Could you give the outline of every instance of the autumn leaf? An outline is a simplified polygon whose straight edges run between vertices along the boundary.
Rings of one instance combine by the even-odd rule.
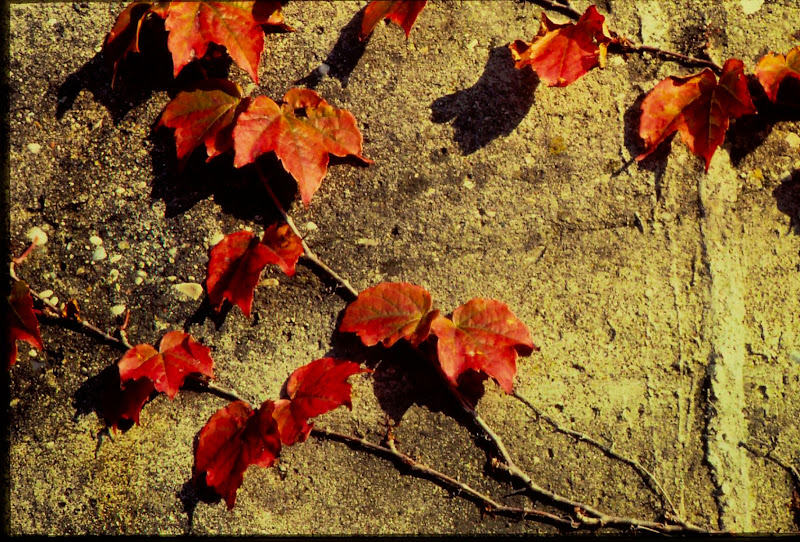
[[[352,114],[345,110],[332,107],[314,91],[305,89],[292,89],[284,97],[281,105],[264,96],[257,96],[239,117],[233,132],[235,156],[234,165],[240,167],[253,162],[262,154],[273,151],[282,162],[284,167],[297,181],[303,202],[307,207],[326,173],[330,154],[341,157],[352,155],[368,164],[372,162],[362,156],[362,138]]]
[[[770,52],[766,55],[758,62],[755,73],[759,81],[765,90],[768,97],[773,103],[776,102],[779,88],[784,80],[788,78],[800,81],[800,45],[789,51],[786,55]]]
[[[162,113],[157,125],[174,129],[177,158],[182,168],[194,149],[202,143],[206,146],[208,161],[233,147],[232,132],[237,115],[246,107],[248,100],[243,100],[241,88],[235,83],[221,79],[210,79],[198,84],[195,90],[181,92],[169,102]]]
[[[138,53],[141,27],[148,15],[154,14],[162,18],[166,17],[168,8],[169,2],[136,1],[129,4],[118,16],[112,29],[106,37],[103,46],[104,57],[112,62],[113,67],[112,86],[116,76],[118,65],[128,54],[133,52]]]
[[[296,263],[303,251],[300,239],[286,227],[273,225],[264,233],[264,242],[259,242],[256,236],[251,232],[243,230],[226,236],[211,250],[206,283],[210,304],[218,310],[225,300],[240,307],[246,316],[250,317],[254,291],[265,265],[276,264],[288,275],[294,275]]]
[[[737,59],[728,59],[723,68],[723,72],[718,82],[711,69],[706,69],[698,74],[684,77],[669,77],[660,82],[642,101],[639,133],[644,142],[645,151],[635,159],[641,160],[654,151],[662,141],[678,130],[692,153],[705,159],[705,168],[707,172],[713,153],[723,141],[731,119],[756,112],[750,96],[743,70],[743,62]]]
[[[526,66],[530,66],[547,86],[567,86],[597,66],[604,67],[607,45],[613,41],[607,30],[604,17],[598,12],[595,6],[590,5],[576,24],[571,22],[561,24],[553,23],[543,11],[539,31],[530,44],[518,39],[509,45],[516,68],[521,69]]]
[[[190,335],[179,331],[173,331],[164,335],[160,343],[158,352],[149,344],[139,344],[129,350],[118,362],[122,386],[126,386],[127,381],[147,378],[152,381],[155,389],[166,394],[173,399],[189,374],[202,374],[213,378],[213,362],[208,348],[194,340]]]
[[[121,425],[123,420],[130,420],[138,425],[142,408],[152,394],[156,391],[152,380],[146,377],[126,382],[122,388],[119,371],[115,369],[116,374],[113,385],[104,388],[101,403],[98,412],[107,426],[115,430],[122,429]]]
[[[44,348],[39,329],[38,322],[33,310],[33,305],[28,284],[18,279],[13,285],[10,295],[7,299],[8,306],[6,307],[8,314],[6,322],[7,328],[6,335],[7,353],[7,370],[16,363],[17,357],[16,340],[24,341],[40,351]]]
[[[386,347],[391,347],[401,338],[406,339],[416,347],[428,337],[431,323],[439,314],[438,310],[431,311],[432,301],[430,292],[419,286],[403,282],[401,283],[382,283],[361,292],[356,300],[347,307],[340,327],[340,331],[357,333],[366,346],[373,346],[380,341]]]
[[[414,23],[418,15],[427,4],[427,0],[374,0],[369,3],[365,9],[361,29],[359,35],[359,40],[364,40],[374,29],[377,24],[383,19],[387,19],[401,26],[404,30],[407,38]]]
[[[487,374],[496,380],[507,393],[512,393],[515,374],[517,354],[528,355],[535,349],[539,349],[533,344],[528,330],[524,323],[513,314],[506,304],[491,299],[475,298],[456,309],[453,313],[452,320],[441,316],[433,321],[431,330],[438,338],[437,350],[439,362],[445,374],[454,385],[458,385],[459,376],[470,369]]]
[[[251,465],[269,467],[274,463],[280,452],[281,442],[277,423],[273,417],[273,401],[266,400],[255,412],[246,402],[236,401],[221,409],[212,416],[200,432],[195,457],[195,472],[200,473],[206,472],[205,482],[225,499],[228,510],[232,509],[235,504],[237,490],[242,484],[244,472]]]
[[[281,399],[275,402],[274,416],[278,424],[283,444],[289,445],[306,440],[313,426],[308,420],[343,405],[351,409],[351,385],[346,381],[350,376],[364,372],[372,372],[368,369],[362,369],[357,363],[329,358],[320,358],[295,370],[289,378],[286,387],[288,399]]]

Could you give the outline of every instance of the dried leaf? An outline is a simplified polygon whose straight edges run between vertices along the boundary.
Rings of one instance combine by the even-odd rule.
[[[756,76],[763,87],[769,99],[774,103],[777,99],[778,91],[782,83],[786,78],[795,79],[800,81],[800,45],[789,51],[786,55],[770,52],[759,60],[756,69]]]
[[[356,300],[348,306],[340,326],[340,331],[357,333],[366,346],[372,346],[380,342],[386,347],[392,347],[399,339],[404,338],[416,346],[425,340],[429,335],[431,323],[438,315],[439,311],[431,311],[432,301],[430,292],[419,286],[403,282],[401,283],[382,283],[361,292]]]
[[[641,160],[654,151],[662,141],[676,131],[680,132],[682,139],[694,154],[704,158],[707,172],[713,154],[723,140],[731,119],[757,112],[751,100],[743,70],[743,63],[737,59],[729,59],[725,64],[718,83],[711,69],[706,69],[698,74],[685,77],[669,77],[660,82],[645,98],[641,106],[642,113],[639,133],[645,144],[645,150],[636,160]]]
[[[272,224],[266,229],[262,238],[262,244],[264,245],[275,254],[275,259],[271,263],[277,264],[286,275],[291,276],[295,275],[296,264],[299,259],[304,253],[304,249],[302,243],[302,239],[293,232],[288,224]]]
[[[33,305],[28,284],[18,279],[13,285],[10,295],[7,299],[7,308],[8,316],[6,322],[7,326],[6,339],[8,356],[7,361],[7,370],[17,361],[17,340],[25,341],[33,347],[41,351],[44,347],[39,330],[38,322],[33,310]]]
[[[383,19],[387,19],[401,26],[404,30],[407,38],[414,23],[418,15],[427,4],[427,0],[373,0],[367,6],[364,12],[361,29],[359,35],[359,40],[364,40],[374,29],[377,24]]]

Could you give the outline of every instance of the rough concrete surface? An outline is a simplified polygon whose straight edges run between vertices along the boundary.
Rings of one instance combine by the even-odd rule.
[[[736,121],[708,171],[677,137],[642,163],[631,160],[642,150],[636,136],[638,104],[661,78],[700,71],[647,56],[610,56],[609,65],[564,88],[546,88],[529,70],[515,71],[506,45],[535,35],[542,7],[531,1],[431,1],[407,38],[397,26],[381,24],[364,45],[356,37],[362,2],[288,2],[284,16],[297,32],[268,36],[257,88],[237,66],[209,62],[208,74],[230,75],[251,93],[278,99],[293,86],[311,85],[333,105],[353,112],[363,133],[369,168],[337,161],[307,210],[296,200],[290,210],[312,248],[360,290],[383,281],[406,281],[426,286],[444,313],[478,295],[503,301],[529,326],[540,351],[518,361],[517,390],[566,427],[586,433],[639,462],[654,474],[685,518],[702,526],[752,532],[796,532],[790,472],[740,446],[742,441],[800,467],[800,162],[798,117],[782,112]],[[170,133],[150,131],[164,105],[199,68],[174,81],[164,43],[156,40],[124,64],[114,90],[99,49],[123,3],[13,3],[10,8],[10,248],[15,256],[25,250],[29,228],[40,227],[50,239],[18,269],[34,290],[79,303],[84,317],[111,331],[123,306],[130,310],[130,341],[154,344],[166,330],[185,328],[212,348],[218,384],[256,403],[277,396],[291,370],[324,354],[354,359],[376,370],[354,378],[353,407],[320,416],[317,425],[379,441],[388,417],[396,421],[399,447],[425,462],[512,505],[526,502],[511,485],[488,475],[486,454],[420,361],[404,353],[359,347],[357,339],[334,331],[346,303],[323,276],[303,264],[292,279],[269,268],[256,292],[252,319],[235,309],[219,319],[203,310],[203,299],[179,292],[176,283],[203,283],[211,240],[246,226],[260,232],[276,215],[251,169],[233,170],[229,156],[205,164],[199,155],[178,175]],[[335,442],[315,439],[284,450],[276,469],[249,468],[230,513],[222,502],[196,498],[189,483],[197,431],[225,401],[207,393],[183,391],[172,402],[162,395],[144,406],[140,425],[98,443],[99,420],[87,405],[101,372],[120,357],[120,351],[85,334],[43,323],[44,353],[21,344],[19,362],[11,369],[9,530],[13,534],[138,534],[555,533],[555,526],[482,514],[478,506],[429,481],[411,476],[383,459]],[[794,0],[598,1],[612,28],[632,39],[691,54],[709,40],[713,59],[741,58],[750,74],[767,50],[785,52],[800,43],[800,5]],[[658,520],[662,503],[633,468],[540,422],[526,406],[489,383],[477,409],[504,439],[513,456],[539,485],[614,513]],[[288,203],[293,189],[289,178],[273,173]]]

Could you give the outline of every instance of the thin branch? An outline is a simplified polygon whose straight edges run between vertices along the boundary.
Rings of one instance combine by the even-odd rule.
[[[272,189],[262,170],[260,164],[256,163],[256,170],[273,203],[284,220],[289,226],[292,231],[301,239],[302,246],[304,250],[304,257],[336,281],[340,285],[354,298],[358,298],[358,292],[350,283],[321,260],[311,249],[305,241],[301,233],[297,228],[292,218],[286,211]]]
[[[771,461],[781,467],[789,473],[797,487],[800,488],[800,473],[796,467],[790,462],[774,452],[774,446],[770,446],[766,452],[757,449],[748,443],[744,442],[740,442],[739,445],[758,457],[762,457]],[[759,442],[754,439],[750,439],[754,442]]]
[[[613,448],[583,433],[561,426],[557,421],[546,414],[540,409],[535,406],[531,401],[515,390],[512,395],[523,403],[533,411],[537,417],[544,420],[548,423],[558,432],[565,434],[574,438],[578,441],[583,441],[594,446],[602,451],[606,455],[629,465],[635,469],[645,480],[650,487],[660,498],[664,507],[669,506],[675,518],[681,521],[680,516],[672,500],[659,482],[653,474],[637,461],[621,454],[613,450]]]

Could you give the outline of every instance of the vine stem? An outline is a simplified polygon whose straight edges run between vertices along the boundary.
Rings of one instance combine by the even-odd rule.
[[[357,298],[359,293],[347,280],[336,272],[320,259],[311,249],[296,226],[291,216],[288,214],[272,189],[259,163],[256,162],[255,167],[259,177],[273,203],[284,220],[289,226],[293,233],[301,239],[302,246],[304,250],[304,258],[311,262],[320,269],[332,278],[350,294],[353,299]]]
[[[637,44],[630,40],[626,37],[612,30],[609,32],[616,41],[613,45],[618,47],[621,53],[648,53],[668,59],[687,64],[706,67],[710,68],[719,74],[722,73],[722,67],[713,61],[660,48],[653,46],[642,44]],[[581,19],[582,13],[575,8],[569,0],[533,0],[534,2],[547,8],[565,13],[572,18],[576,20]]]

